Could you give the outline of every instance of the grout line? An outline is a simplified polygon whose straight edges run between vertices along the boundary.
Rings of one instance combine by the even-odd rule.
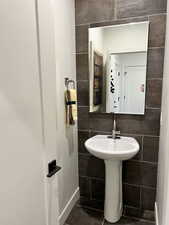
[[[161,108],[151,107],[146,106],[145,109],[154,110],[161,110]]]
[[[140,186],[140,205],[139,203],[140,208],[139,208],[141,211],[142,203],[142,188]]]
[[[89,130],[87,129],[88,130],[83,129],[85,130],[82,129],[78,129],[79,132],[88,132],[89,134]]]
[[[88,26],[96,24],[104,23],[108,22],[112,23],[110,22],[123,21],[134,19],[138,19],[145,18],[149,19],[149,17],[154,16],[167,15],[167,12],[162,12],[160,13],[151,14],[147,15],[139,16],[131,17],[117,18],[114,20],[107,20],[97,21],[93,21],[86,23],[77,24],[74,26],[85,26],[89,25]]]
[[[142,188],[150,189],[155,191],[156,189],[156,188],[143,185],[132,184],[126,183],[128,182],[123,182],[124,185],[133,186],[133,187]],[[137,208],[136,206],[135,208]]]
[[[141,163],[145,163],[153,165],[157,165],[159,163],[157,162],[153,162],[142,160],[140,160],[130,159],[130,162],[136,162]]]
[[[88,52],[77,52],[74,54],[79,55],[85,54],[88,55]]]
[[[160,13],[152,14],[148,15],[148,18],[155,16],[163,15],[167,15],[167,12],[163,12],[165,13]]]
[[[146,82],[147,81],[156,80],[163,81],[163,77],[155,78],[151,77],[153,78],[147,78]]]
[[[89,54],[85,51],[79,51],[81,52],[76,52],[77,55],[80,54],[78,55],[83,54]]]
[[[122,135],[126,136],[127,135],[135,137],[141,137],[139,136],[143,137],[147,137],[158,138],[161,136],[157,135],[150,135],[140,134],[126,133],[121,133],[121,136],[124,136]],[[102,133],[109,134],[112,132],[110,131],[102,131],[87,129],[78,129],[79,132],[88,132],[89,133],[91,132],[100,133],[98,132]]]
[[[131,186],[139,188],[144,188],[154,190],[156,190],[156,187],[148,186],[144,185],[132,184],[125,182],[121,182],[125,185]],[[105,181],[105,178],[91,177],[83,175],[79,175],[79,177],[89,179],[89,178],[92,179],[103,182]],[[94,199],[92,200],[96,200],[98,199]]]
[[[164,49],[166,47],[164,46],[160,46],[158,47],[148,47],[148,50],[159,49]]]
[[[139,134],[127,133],[121,133],[121,136],[126,135],[138,137],[138,136],[151,137],[161,137],[158,135],[153,135],[149,134],[151,135],[148,134],[144,135],[146,134],[137,133]],[[101,133],[109,134],[112,132],[110,131],[104,131],[91,129],[91,130],[92,132]],[[84,130],[83,129],[79,129],[79,131],[89,131],[90,129]],[[81,107],[87,107],[85,106],[78,106]]]
[[[138,134],[134,134],[130,133],[132,134],[128,133],[121,133],[121,135],[131,135],[136,137],[140,136],[145,137],[160,137],[156,135],[152,135]]]
[[[77,83],[82,82],[89,82],[89,80],[77,80]]]
[[[134,159],[130,159],[130,162],[141,163],[145,163],[151,165],[157,166],[158,164],[158,162],[154,162],[148,161],[141,159],[138,160]],[[84,156],[88,157],[93,155],[91,154],[86,151],[86,153],[80,152],[79,151],[79,156],[82,155],[80,156]]]
[[[106,179],[104,178],[91,177],[83,175],[78,175],[83,178],[88,178],[93,179],[98,181],[102,181],[102,182]]]

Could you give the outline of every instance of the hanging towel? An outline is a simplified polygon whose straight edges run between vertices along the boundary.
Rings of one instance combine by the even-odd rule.
[[[74,121],[77,121],[77,96],[76,89],[71,89],[69,90],[70,94],[70,98],[72,105],[71,103],[72,113],[72,117]]]
[[[66,111],[66,124],[69,125],[74,125],[76,120],[77,120],[77,98],[76,89],[68,89],[70,90],[66,90],[65,95]]]

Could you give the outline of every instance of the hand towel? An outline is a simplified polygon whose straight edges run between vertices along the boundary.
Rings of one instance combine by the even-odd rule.
[[[77,119],[77,94],[76,89],[71,89],[69,90],[70,94],[70,101],[72,102],[71,106],[72,110],[72,117],[75,122]]]
[[[74,89],[68,89],[70,90],[66,90],[65,94],[66,114],[66,124],[69,125],[74,125],[76,120],[77,120],[77,97],[76,90]]]

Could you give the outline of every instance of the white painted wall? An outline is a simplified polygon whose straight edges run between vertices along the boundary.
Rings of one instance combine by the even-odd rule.
[[[66,206],[70,200],[72,196],[78,189],[78,165],[77,142],[77,126],[73,126],[69,128],[66,127],[65,120],[65,114],[64,93],[65,87],[64,82],[64,78],[67,77],[76,81],[76,73],[75,50],[75,11],[74,0],[61,0],[63,1],[52,0],[55,2],[55,6],[54,10],[55,14],[55,34],[56,56],[56,70],[57,74],[56,81],[57,108],[56,117],[57,115],[57,122],[56,126],[57,130],[57,137],[56,135],[57,143],[57,153],[58,163],[62,168],[62,169],[59,175],[59,208],[60,218],[62,222],[65,214]]]
[[[125,24],[110,26],[91,28],[89,28],[89,44],[91,40],[93,44],[93,48],[103,54],[105,58],[109,53],[118,53],[139,52],[146,52],[147,50],[148,44],[148,40],[149,22],[145,21],[147,22],[133,23]]]
[[[148,33],[149,23],[147,22],[140,22],[142,23],[118,25],[110,27],[106,27],[102,28],[103,30],[103,48],[104,50],[106,55],[112,53],[119,53],[132,52],[147,51],[148,39]]]
[[[56,153],[57,149],[56,135],[57,137],[56,126],[56,103],[57,105],[56,96],[56,68],[55,43],[54,20],[54,4],[53,0],[35,0],[36,5],[37,23],[37,33],[39,52],[38,51],[39,58],[41,95],[42,106],[42,110],[43,140],[44,151],[45,161],[44,159],[45,167],[45,176],[48,172],[48,162],[54,159],[58,162]],[[59,204],[58,181],[58,173],[56,175],[50,178],[45,178],[45,198],[46,220],[46,225],[59,225]]]
[[[0,177],[1,181],[0,190],[0,224],[7,225],[45,225],[44,183],[44,174],[43,159],[44,153],[42,145],[42,120],[39,72],[38,52],[37,41],[35,0],[24,0],[0,0],[0,27],[1,31],[0,40],[0,140]]]
[[[78,196],[77,141],[77,127],[66,129],[64,120],[65,116],[64,103],[64,77],[66,76],[75,79],[75,52],[74,1],[38,0],[13,0],[12,2],[8,0],[0,0],[0,26],[2,34],[0,36],[0,133],[1,140],[0,143],[0,175],[1,179],[0,198],[0,224],[7,225],[57,225],[57,212],[60,213],[59,221],[62,225],[70,207],[64,211],[66,205],[71,199],[75,200]],[[47,162],[53,158],[57,158],[57,163],[62,166],[62,170],[59,176],[59,183],[56,175],[51,179],[46,179],[47,167]],[[59,197],[59,211],[58,208],[58,195]]]
[[[163,85],[162,106],[161,130],[160,135],[160,143],[159,156],[158,175],[157,196],[157,205],[158,221],[158,225],[168,225],[169,217],[169,164],[169,87],[169,66],[168,62],[169,58],[169,17],[167,17],[166,44],[165,51],[164,72]],[[168,5],[167,12],[169,12],[169,3]]]
[[[99,27],[100,28],[89,28],[89,44],[91,40],[93,45],[94,50],[99,52],[99,53],[103,54],[103,29]]]

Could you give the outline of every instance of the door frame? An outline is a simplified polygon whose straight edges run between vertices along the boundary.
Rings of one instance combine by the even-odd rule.
[[[48,172],[48,162],[54,159],[58,160],[57,159],[56,148],[57,150],[56,139],[56,83],[56,68],[55,45],[54,22],[54,10],[53,12],[54,4],[54,0],[35,0],[37,33],[38,56],[39,60],[39,69],[40,91],[41,100],[42,122],[43,134],[44,156],[44,176],[45,184],[44,182],[45,194],[45,200],[46,222],[47,225],[58,225],[59,212],[58,189],[58,178],[57,174],[51,178],[47,178],[46,176]]]

